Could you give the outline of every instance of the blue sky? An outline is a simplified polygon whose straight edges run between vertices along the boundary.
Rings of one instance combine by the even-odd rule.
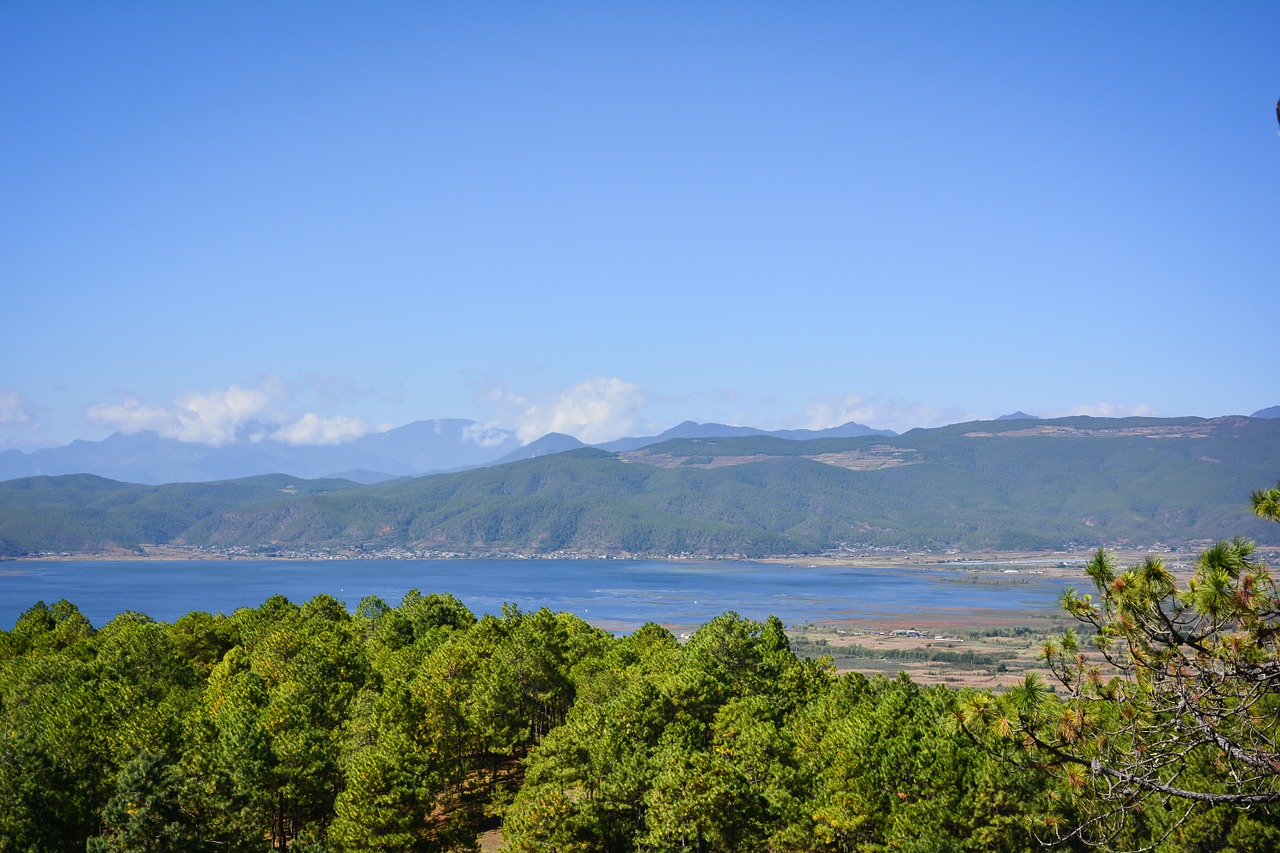
[[[1217,416],[1280,404],[1274,341],[1280,310],[1280,144],[1273,105],[1280,94],[1280,3],[1039,3],[53,3],[0,1],[0,446],[29,447],[146,428],[184,440],[330,442],[424,418],[459,417],[517,429],[528,439],[554,429],[591,441],[658,431],[685,419],[777,427],[827,427],[849,420],[900,430],[1013,412]]]

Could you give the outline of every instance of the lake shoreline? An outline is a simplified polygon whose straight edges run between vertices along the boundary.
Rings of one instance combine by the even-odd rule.
[[[62,552],[4,558],[2,563],[119,561],[126,562],[198,562],[263,561],[289,563],[322,562],[330,560],[393,559],[410,561],[459,560],[571,560],[630,563],[647,561],[682,564],[745,562],[801,568],[878,568],[940,570],[979,570],[1011,574],[1030,574],[1063,579],[1085,578],[1084,567],[1096,553],[1096,549],[1045,551],[985,551],[936,553],[922,552],[880,552],[852,555],[780,555],[752,558],[738,556],[704,557],[681,555],[653,556],[607,556],[551,554],[515,554],[467,556],[455,554],[423,555],[406,552],[402,555],[316,554],[309,553],[279,554],[222,553],[175,546],[143,545],[143,552],[121,549],[93,552]],[[1106,549],[1122,567],[1132,566],[1149,556],[1158,557],[1177,574],[1190,574],[1200,551],[1120,547]],[[1255,555],[1258,562],[1273,566],[1280,565],[1280,547],[1259,546]]]
[[[672,559],[664,560],[398,560],[170,559],[154,554],[113,561],[70,557],[0,563],[0,626],[8,629],[35,602],[71,601],[99,629],[126,610],[170,623],[193,611],[229,614],[279,594],[298,605],[327,593],[351,611],[364,597],[375,596],[393,605],[412,589],[455,596],[476,615],[502,613],[508,605],[568,613],[612,634],[628,633],[649,622],[661,625],[683,641],[716,616],[733,611],[756,621],[777,615],[807,656],[833,655],[837,667],[892,674],[903,670],[922,682],[1002,686],[1038,666],[1034,656],[1043,637],[1067,631],[1072,622],[1058,604],[1062,588],[1089,584],[1070,554],[983,553],[967,555],[897,555],[897,560],[792,558],[750,561]],[[981,665],[935,660],[936,651],[974,653]]]
[[[907,611],[921,618],[929,614],[950,620],[952,609],[1038,609],[1052,607],[1063,582],[1034,568],[930,566],[892,567],[821,566],[804,561],[648,560],[285,560],[138,559],[94,560],[61,559],[15,561],[0,565],[0,604],[12,605],[8,618],[17,619],[19,603],[66,598],[93,612],[94,624],[128,608],[164,621],[192,609],[214,610],[256,605],[275,593],[300,601],[325,592],[350,605],[371,594],[396,602],[410,589],[454,594],[477,612],[499,612],[504,602],[576,613],[589,621],[637,626],[651,620],[688,630],[730,609],[760,618],[774,612],[787,621],[818,621],[839,624],[865,617],[877,622]]]

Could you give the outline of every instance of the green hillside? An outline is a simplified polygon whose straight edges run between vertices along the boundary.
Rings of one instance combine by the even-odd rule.
[[[40,551],[97,551],[115,548],[136,549],[141,543],[170,543],[199,521],[224,512],[260,513],[279,503],[287,503],[320,493],[357,486],[342,480],[304,480],[283,475],[269,475],[230,481],[150,486],[122,483],[91,475],[67,475],[54,477],[37,477],[0,482],[0,555],[13,556]]]
[[[1280,541],[1276,530],[1248,515],[1248,494],[1280,476],[1280,421],[1244,418],[1122,419],[1071,418],[1051,421],[980,422],[912,431],[901,436],[791,441],[762,436],[676,440],[622,455],[587,448],[496,467],[360,487],[348,482],[263,477],[221,483],[137,486],[82,476],[0,482],[0,547],[5,555],[167,543],[215,548],[296,549],[405,549],[417,552],[745,555],[800,554],[861,547],[1034,549],[1176,543],[1242,534],[1266,543]]]

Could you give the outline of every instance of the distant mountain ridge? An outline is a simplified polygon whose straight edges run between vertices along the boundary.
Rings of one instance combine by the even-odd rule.
[[[367,485],[393,479],[505,464],[589,446],[574,437],[553,432],[523,446],[514,431],[494,428],[467,419],[436,419],[419,421],[337,445],[293,446],[274,441],[213,447],[167,439],[148,431],[127,435],[118,432],[100,441],[78,440],[62,447],[29,451],[9,450],[0,452],[0,481],[44,475],[91,474],[122,482],[149,484],[221,481],[281,473],[303,479],[341,478]],[[657,435],[629,437],[595,445],[609,453],[628,453],[676,439],[769,437],[794,441],[896,435],[892,430],[878,430],[853,422],[823,430],[789,429],[768,431],[752,427],[685,421]],[[995,422],[1031,421],[1052,423],[1021,411],[998,417]],[[1256,419],[1280,419],[1280,405],[1253,413]]]
[[[214,447],[162,438],[149,430],[130,435],[116,433],[99,442],[75,441],[68,445],[25,453],[13,450],[0,453],[0,480],[31,476],[87,473],[123,481],[150,484],[212,481],[281,473],[306,479],[324,478],[343,471],[369,482],[485,464],[521,445],[513,431],[492,429],[465,419],[436,419],[417,422],[336,445],[293,446],[274,441]]]
[[[498,459],[493,464],[502,464],[585,447],[593,447],[613,453],[619,453],[637,450],[674,439],[752,436],[766,436],[797,441],[821,438],[849,438],[875,435],[892,436],[897,434],[890,430],[879,430],[853,422],[822,430],[797,429],[768,431],[746,426],[732,426],[716,423],[699,423],[687,420],[656,436],[623,438],[594,445],[588,445],[571,436],[558,433],[551,433]]]
[[[130,435],[116,433],[98,442],[78,440],[62,447],[25,452],[14,450],[0,452],[0,481],[42,475],[91,474],[119,481],[146,484],[217,481],[281,473],[305,479],[342,477],[365,485],[405,476],[418,476],[516,461],[587,446],[574,437],[554,432],[523,446],[514,431],[493,428],[465,419],[422,420],[384,432],[370,434],[343,444],[324,446],[292,446],[274,441],[214,447],[166,439],[149,430]],[[797,440],[829,436],[894,435],[851,422],[828,430],[784,430],[769,432],[753,428],[685,422],[657,436],[629,438],[600,445],[608,451],[633,450],[676,437],[751,435],[770,435]]]
[[[1280,545],[1280,527],[1248,512],[1249,493],[1274,481],[1280,468],[1280,419],[1235,418],[1074,418],[972,422],[890,436],[796,440],[763,434],[676,438],[617,454],[585,446],[494,466],[361,486],[343,480],[305,480],[279,475],[206,483],[135,485],[82,474],[0,482],[0,557],[66,550],[97,553],[151,544],[201,549],[207,553],[303,556],[537,555],[755,557],[894,549],[1031,550],[1170,545],[1189,550],[1209,540],[1239,535]]]

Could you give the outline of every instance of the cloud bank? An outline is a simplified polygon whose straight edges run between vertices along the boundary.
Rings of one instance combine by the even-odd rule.
[[[267,377],[255,389],[235,385],[207,392],[193,392],[180,396],[168,405],[147,404],[136,397],[127,397],[120,403],[91,405],[86,410],[86,417],[92,423],[128,434],[150,429],[165,438],[217,447],[240,441],[258,442],[267,438],[293,445],[331,445],[351,440],[376,430],[373,426],[358,418],[339,416],[324,418],[310,411],[299,415],[285,409],[284,403],[290,395],[288,385],[277,377]]]
[[[508,432],[494,427],[477,423],[472,423],[463,428],[462,433],[463,438],[482,448],[491,448],[501,445],[509,440],[510,436]]]
[[[284,427],[271,434],[271,438],[294,446],[305,445],[335,445],[358,438],[373,431],[372,427],[362,419],[348,416],[337,416],[329,418],[322,418],[309,411],[294,423]]]
[[[503,386],[491,386],[483,401],[498,414],[494,422],[512,424],[519,439],[526,444],[551,432],[568,434],[587,444],[604,442],[631,434],[639,424],[647,398],[637,386],[618,378],[591,378],[566,390],[536,395],[519,394]]]
[[[22,395],[18,391],[11,389],[2,389],[0,393],[0,426],[29,428],[38,426],[35,418]]]

